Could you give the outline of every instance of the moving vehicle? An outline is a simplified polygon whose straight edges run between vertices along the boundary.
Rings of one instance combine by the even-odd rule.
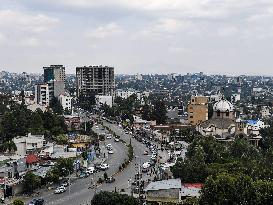
[[[107,150],[112,150],[112,145],[111,144],[107,144],[106,146]]]
[[[143,162],[142,168],[146,169],[150,167],[151,166],[150,162],[145,162],[144,164]]]
[[[107,183],[113,183],[115,180],[116,179],[112,177],[108,177],[105,181]]]
[[[148,155],[148,151],[146,149],[143,154],[144,155]]]
[[[119,138],[115,138],[115,142],[119,142],[121,140]]]
[[[109,154],[114,154],[113,150],[109,150],[108,153]]]
[[[44,199],[42,198],[38,198],[40,199],[33,199],[30,203],[29,201],[29,205],[43,205],[44,203]]]
[[[110,134],[109,133],[106,137],[106,139],[112,139],[112,135]]]
[[[107,170],[109,167],[109,165],[105,163],[106,164],[101,164],[100,167],[101,170]]]

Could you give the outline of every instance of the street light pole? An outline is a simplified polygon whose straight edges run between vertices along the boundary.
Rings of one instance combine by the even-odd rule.
[[[68,170],[69,174],[69,185],[68,183],[69,189],[69,195],[70,197],[71,187],[70,189],[71,183],[71,175],[70,170]]]

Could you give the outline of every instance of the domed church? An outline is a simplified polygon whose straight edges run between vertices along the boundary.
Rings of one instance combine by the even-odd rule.
[[[206,136],[214,136],[217,138],[221,139],[225,139],[230,136],[234,134],[236,129],[235,114],[235,109],[233,105],[228,101],[223,98],[219,101],[214,104],[213,109],[213,114],[212,118],[199,124],[196,129],[203,135]]]

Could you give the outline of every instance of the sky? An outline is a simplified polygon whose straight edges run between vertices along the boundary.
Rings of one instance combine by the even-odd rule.
[[[75,73],[75,66],[102,65],[115,66],[115,73],[124,74],[132,74],[141,73],[145,74],[160,73],[186,73],[203,72],[209,74],[220,74],[237,75],[241,74],[260,75],[273,75],[273,0],[268,0],[0,0],[0,70],[6,70],[12,72],[22,72],[43,73],[43,66],[54,64],[61,64],[65,65],[67,73]]]

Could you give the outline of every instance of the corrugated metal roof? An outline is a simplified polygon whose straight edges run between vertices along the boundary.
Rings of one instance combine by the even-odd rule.
[[[181,184],[181,180],[179,179],[171,179],[167,180],[163,180],[161,181],[151,182],[145,189],[145,191],[153,191],[157,190],[174,189],[181,189],[182,185]]]

